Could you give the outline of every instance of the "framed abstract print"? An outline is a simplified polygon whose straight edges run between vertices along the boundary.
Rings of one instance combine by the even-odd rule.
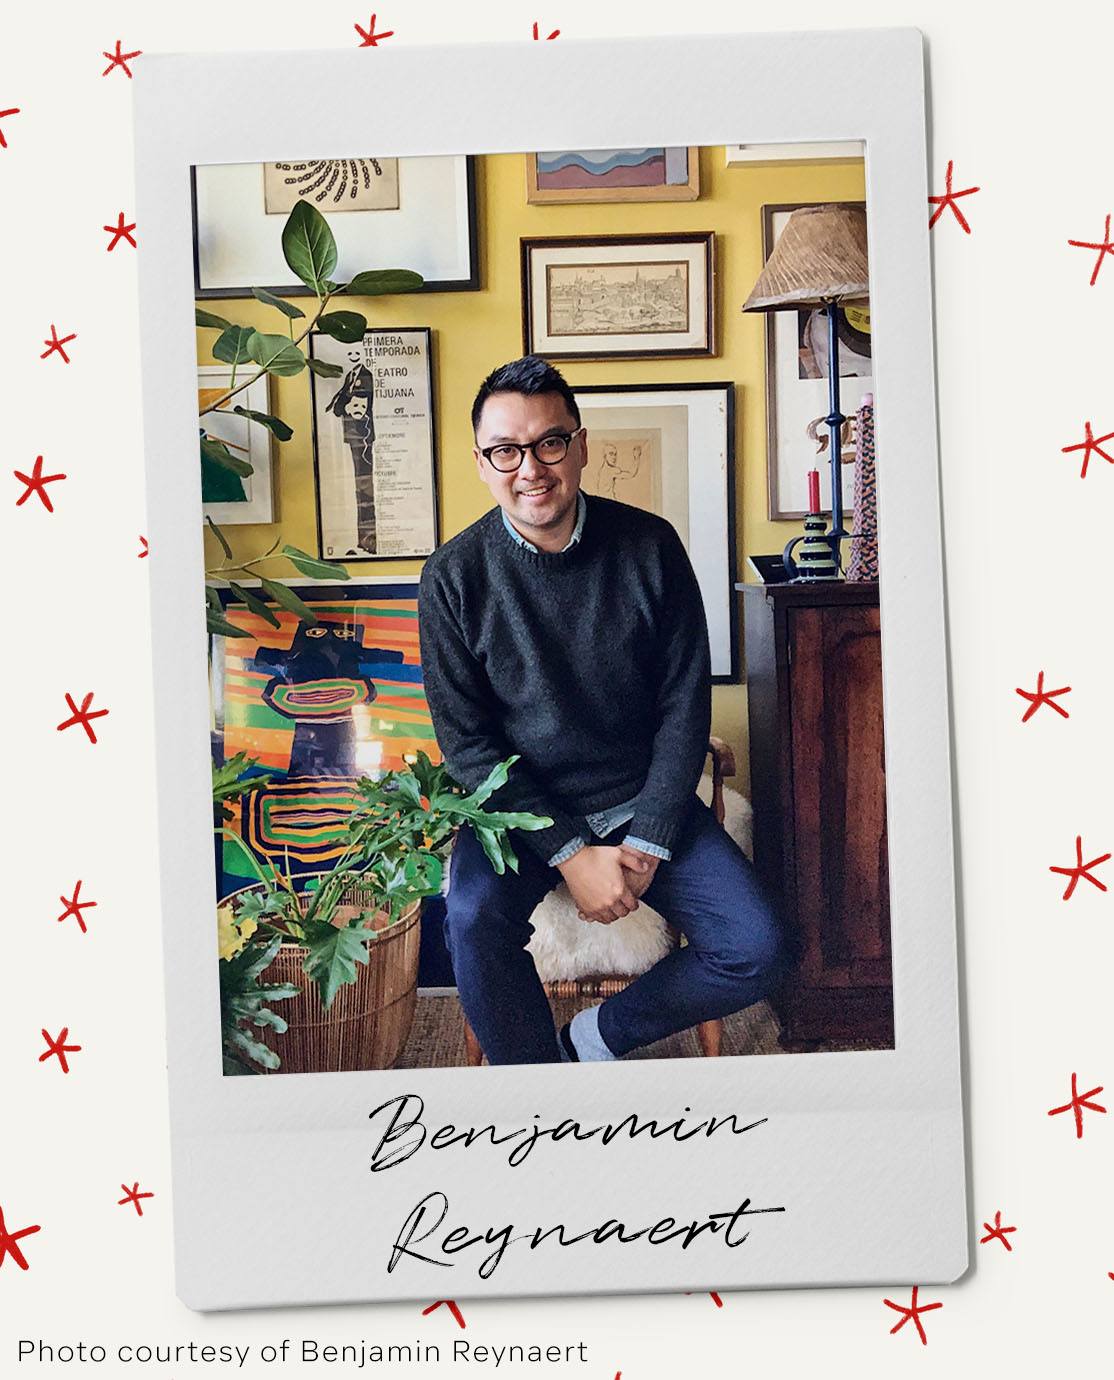
[[[714,354],[714,235],[710,232],[534,239],[521,240],[521,266],[524,351],[555,360],[688,357]]]
[[[699,197],[699,149],[681,146],[626,149],[568,150],[526,155],[527,202],[533,204],[675,201],[693,201]]]
[[[406,268],[420,273],[426,281],[418,291],[439,292],[479,288],[475,160],[466,156],[395,158],[361,156],[357,158],[282,160],[272,162],[213,164],[194,169],[191,182],[193,217],[195,297],[230,298],[249,296],[253,286],[284,296],[306,296],[310,289],[293,277],[283,255],[281,236],[287,213],[298,201],[306,200],[327,218],[338,245],[337,276],[343,281],[368,268]]]
[[[587,434],[589,458],[582,485],[585,491],[637,506],[667,519],[679,533],[695,569],[708,621],[714,682],[721,683],[737,680],[736,601],[733,589],[734,518],[735,388],[729,381],[687,384],[644,384],[584,386],[573,389]]]
[[[360,342],[349,345],[321,332],[310,333],[310,357],[341,370],[335,378],[311,373],[315,470],[317,478],[320,554],[327,560],[356,560],[426,556],[437,546],[434,401],[430,328],[386,329],[369,330]]]
[[[824,310],[807,308],[774,311],[766,313],[766,374],[768,515],[771,520],[801,520],[808,512],[807,472],[814,467],[825,469],[828,463],[808,434],[808,426],[828,413],[827,350],[827,319]],[[841,307],[838,328],[842,410],[846,417],[854,414],[863,395],[874,391],[869,307]],[[795,205],[767,205],[762,208],[763,260],[767,260]],[[842,467],[844,511],[852,512],[854,467],[846,462]],[[844,442],[844,459],[854,459]],[[822,499],[823,510],[830,511],[830,504]],[[862,208],[862,202],[844,203]]]

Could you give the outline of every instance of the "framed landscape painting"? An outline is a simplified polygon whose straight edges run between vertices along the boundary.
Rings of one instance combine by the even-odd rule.
[[[627,149],[571,150],[526,155],[527,201],[532,204],[671,201],[694,201],[699,195],[699,150],[694,147],[677,146]]]

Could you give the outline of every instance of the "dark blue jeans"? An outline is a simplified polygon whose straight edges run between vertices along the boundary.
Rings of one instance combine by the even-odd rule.
[[[599,1030],[607,1046],[618,1056],[704,1021],[741,1010],[769,993],[779,972],[781,948],[776,917],[758,882],[753,866],[703,803],[694,797],[683,833],[671,860],[661,862],[643,899],[681,930],[687,942],[600,1006]],[[529,919],[537,904],[561,879],[559,871],[541,861],[512,834],[520,871],[496,875],[470,829],[461,830],[454,848],[444,927],[462,1007],[490,1064],[528,1064],[560,1061],[551,1009],[526,946],[534,930]],[[626,834],[625,825],[600,843],[619,844]]]

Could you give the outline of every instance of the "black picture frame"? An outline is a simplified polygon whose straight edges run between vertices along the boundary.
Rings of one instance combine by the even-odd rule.
[[[200,273],[198,210],[197,195],[197,169],[195,165],[190,170],[190,188],[194,295],[199,300],[226,300],[251,297],[253,287],[259,287],[281,297],[313,296],[313,291],[299,281],[281,284],[254,284],[205,288],[201,286]],[[415,291],[419,293],[469,291],[480,290],[480,265],[476,155],[465,155],[469,270],[467,277],[457,279],[427,280]],[[389,267],[406,267],[406,264],[393,264]]]
[[[520,239],[520,268],[524,354],[534,353],[551,360],[598,360],[713,357],[716,353],[716,237],[714,231],[687,231],[685,232],[580,236],[530,237]],[[531,258],[539,250],[575,247],[589,249],[596,247],[614,249],[624,245],[639,246],[695,243],[704,249],[704,283],[705,305],[703,317],[705,344],[699,347],[622,349],[610,350],[595,348],[559,351],[540,347],[536,342],[537,324],[531,288]]]

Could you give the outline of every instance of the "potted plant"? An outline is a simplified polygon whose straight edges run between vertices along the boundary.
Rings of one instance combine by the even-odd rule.
[[[421,900],[441,891],[445,861],[458,828],[470,825],[497,874],[519,866],[507,833],[511,829],[537,830],[552,823],[546,816],[484,809],[489,797],[505,783],[516,756],[496,766],[475,792],[467,793],[421,751],[410,769],[356,781],[358,800],[348,820],[340,854],[329,871],[297,879],[268,862],[261,865],[237,834],[221,825],[220,832],[241,849],[258,881],[227,897],[218,906],[223,1048],[226,1072],[299,1071],[390,1067],[405,1042],[415,1006]],[[268,1003],[293,1001],[280,1017]],[[230,782],[221,780],[225,799]]]

